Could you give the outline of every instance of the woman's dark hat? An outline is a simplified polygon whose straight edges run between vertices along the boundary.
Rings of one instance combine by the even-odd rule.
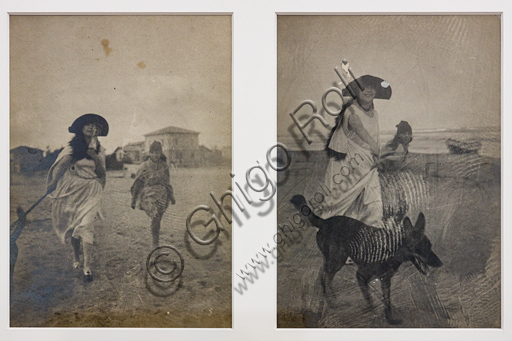
[[[76,119],[73,123],[68,129],[70,133],[74,133],[75,134],[82,131],[84,125],[92,123],[98,125],[101,129],[99,136],[108,136],[109,127],[107,122],[102,116],[95,114],[89,113],[84,115],[83,115]]]
[[[359,82],[363,88],[367,87],[371,87],[376,90],[376,94],[375,99],[386,99],[386,100],[390,99],[392,92],[390,84],[378,77],[373,76],[369,75],[364,75],[353,81],[349,83],[347,87],[349,87],[351,91],[346,88],[342,90],[343,96],[351,96],[351,93],[358,94],[359,85],[355,82]]]
[[[160,142],[156,141],[154,141],[150,146],[149,152],[162,152],[162,144]]]

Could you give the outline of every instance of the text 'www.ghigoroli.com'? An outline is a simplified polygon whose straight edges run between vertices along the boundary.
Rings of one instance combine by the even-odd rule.
[[[273,241],[280,247],[277,253],[277,246],[271,248],[267,242],[267,248],[262,247],[262,252],[257,252],[246,265],[235,274],[242,280],[234,290],[241,294],[248,289],[248,282],[252,284],[273,264],[286,253],[287,248],[301,241],[303,231],[310,225],[303,220],[303,216],[308,216],[312,213],[311,209],[321,211],[326,208],[326,201],[327,197],[337,198],[355,186],[364,173],[359,169],[365,160],[360,154],[356,154],[348,158],[346,163],[342,164],[338,172],[334,172],[332,179],[326,179],[330,186],[324,182],[319,182],[315,193],[300,210],[301,212],[287,218],[288,222],[283,224],[278,224],[278,231],[274,236]],[[311,145],[313,141],[304,128],[317,119],[325,128],[330,128],[330,125],[321,115],[317,114],[317,106],[313,100],[303,100],[293,112],[289,114],[295,127],[298,128],[307,143]],[[335,117],[340,115],[346,102],[342,92],[339,87],[330,87],[324,93],[321,100],[323,110],[328,114]],[[337,86],[345,86],[352,98],[356,99],[356,94],[348,85],[347,77],[355,79],[359,87],[363,90],[362,86],[358,82],[347,61],[344,59],[342,68],[346,72],[340,71],[337,66],[334,70],[342,82]],[[341,98],[340,110],[334,110],[328,106],[327,98],[330,93],[335,93]],[[307,119],[300,120],[296,115],[305,106],[311,107],[312,111]],[[287,169],[291,161],[290,155],[284,145],[277,143],[285,151],[287,158],[287,165],[281,169],[274,169],[280,171]],[[274,260],[269,261],[268,254],[272,256]],[[267,154],[267,160],[269,160],[270,150]],[[302,140],[296,142],[301,145]],[[272,190],[272,195],[276,192]]]
[[[265,215],[273,210],[275,204],[271,200],[277,191],[277,183],[269,174],[270,169],[279,172],[288,169],[292,160],[288,148],[282,143],[278,143],[267,150],[266,157],[267,164],[263,165],[256,161],[257,164],[248,169],[245,174],[246,184],[241,186],[233,173],[230,174],[236,186],[248,204],[255,207],[260,207],[265,204],[269,206],[264,212],[260,211],[257,215]],[[221,232],[225,230],[220,218],[224,217],[228,224],[232,224],[232,217],[241,225],[241,221],[232,209],[232,216],[228,215],[223,201],[229,195],[240,211],[249,217],[245,212],[246,209],[239,196],[229,189],[220,196],[220,201],[212,191],[210,195],[220,214],[215,214],[212,207],[205,205],[200,205],[194,208],[188,215],[186,221],[187,231],[192,240],[201,245],[209,245],[217,240]],[[303,237],[300,229],[308,226],[299,214],[295,214],[292,218],[288,218],[289,224],[278,224],[278,231],[274,236],[273,241],[280,246],[278,255],[277,246],[271,247],[267,242],[267,248],[262,247],[263,253],[258,252],[236,275],[244,281],[233,289],[241,294],[247,289],[247,281],[251,283],[259,277],[258,272],[263,273],[275,261],[271,260],[269,265],[268,253],[276,260],[287,250],[283,247],[293,245]],[[339,186],[330,189],[324,182],[319,182],[318,191],[308,200],[309,206],[304,206],[301,210],[301,214],[308,216],[311,212],[311,208],[316,211],[324,203],[324,199],[330,196],[335,197],[350,189],[361,177],[358,167],[363,158],[357,153],[348,163],[340,168],[338,173],[334,173],[331,183]],[[325,128],[331,127],[321,115],[317,114],[317,106],[313,100],[304,100],[290,115],[294,124],[299,130],[309,145],[313,142],[305,130],[312,121],[319,120]],[[213,236],[203,239],[194,233],[192,220],[199,211],[208,212],[210,216],[203,224],[201,219],[195,222],[207,227],[214,221],[215,225]],[[341,115],[341,110],[333,111],[327,104],[327,96],[331,93],[337,93],[341,99],[340,109],[346,102],[340,89],[336,87],[328,88],[322,97],[322,109],[331,116]],[[312,112],[306,120],[301,120],[295,115],[305,106],[312,107]],[[168,256],[176,253],[179,259],[172,264],[182,263],[179,274],[183,271],[183,260],[176,248],[164,250],[167,251],[161,255]],[[280,149],[285,153],[284,161],[277,156],[275,164],[271,156],[274,149]],[[148,273],[150,264],[156,263],[160,255],[156,254],[157,248],[148,256]],[[263,193],[264,197],[255,202],[249,193],[249,189],[258,193]],[[344,76],[335,68],[337,74],[346,87],[347,82]],[[153,263],[149,260],[155,254],[155,259]],[[161,270],[157,268],[159,272],[165,274],[170,273]],[[351,90],[347,87],[351,95],[355,97]],[[349,65],[344,61],[345,67]],[[171,276],[172,280],[176,278]]]
[[[274,206],[273,198],[277,190],[277,182],[270,176],[268,168],[278,172],[286,170],[291,165],[291,156],[286,146],[280,142],[269,148],[266,154],[267,165],[262,165],[256,160],[257,164],[248,169],[245,174],[246,182],[246,186],[241,186],[233,173],[229,174],[235,179],[234,183],[247,203],[251,205],[260,207],[263,203],[268,203],[268,207],[267,212],[271,212]],[[220,219],[222,215],[230,225],[232,222],[232,217],[227,214],[223,201],[229,195],[240,211],[244,213],[246,209],[241,198],[230,190],[226,190],[220,197],[220,201],[212,191],[210,195],[215,205],[219,211],[219,216],[213,212],[212,207],[205,205],[199,205],[190,212],[186,220],[186,227],[189,235],[195,242],[201,245],[208,245],[214,242],[225,229]],[[212,222],[215,223],[214,235],[207,239],[203,239],[194,233],[192,229],[194,215],[200,211],[204,211],[209,212],[210,216],[202,225],[208,227]],[[271,248],[267,243],[268,249],[262,248],[264,253],[259,253],[253,263],[257,266],[269,267],[267,254],[273,254],[274,258],[277,259],[277,247]],[[277,158],[277,163],[275,166],[271,156],[273,149],[281,149],[286,156],[284,161]],[[263,197],[259,198],[259,202],[255,202],[251,196],[249,188],[253,191],[259,193],[263,193]],[[242,270],[242,274],[247,274],[247,280],[252,282],[254,276],[258,277],[257,273],[245,272]],[[244,281],[243,285],[246,285],[244,277],[241,277]],[[243,289],[235,291],[243,293]],[[236,213],[232,216],[236,219]],[[262,262],[258,261],[261,257]]]
[[[268,202],[271,207],[268,211],[272,210],[274,203],[270,201],[277,191],[277,182],[271,178],[267,167],[279,172],[288,169],[291,163],[291,156],[286,146],[280,142],[275,145],[269,148],[266,155],[267,165],[263,167],[258,160],[256,165],[247,170],[245,176],[247,183],[245,189],[235,180],[235,184],[249,205],[257,205],[249,194],[248,187],[255,192],[262,193],[267,196],[259,199],[260,203]],[[361,173],[358,169],[361,161],[365,160],[357,153],[348,163],[340,168],[339,172],[333,175],[332,183],[338,185],[333,191],[323,182],[319,184],[319,191],[308,201],[309,205],[301,208],[301,214],[307,216],[312,213],[310,208],[317,209],[324,203],[324,199],[331,195],[335,197],[350,189],[361,177]],[[212,208],[206,205],[200,205],[190,212],[186,221],[187,230],[191,238],[200,245],[207,245],[213,243],[219,236],[221,231],[225,230],[218,216],[213,212]],[[241,294],[247,289],[247,282],[254,283],[254,280],[259,278],[258,271],[263,274],[269,266],[268,253],[277,261],[278,257],[276,245],[271,248],[267,242],[267,248],[262,247],[262,253],[258,252],[237,274],[242,280],[234,290]],[[330,126],[317,112],[316,104],[310,100],[305,100],[299,104],[290,116],[294,124],[299,130],[307,142],[311,144],[312,140],[304,129],[314,120],[319,120],[326,129]],[[308,226],[299,214],[295,214],[289,221],[291,225],[285,224],[277,224],[280,230],[273,237],[275,244],[281,246],[280,251],[284,250],[283,246],[295,244],[297,238],[289,238],[295,234],[302,237],[300,229]],[[192,231],[191,222],[194,215],[200,211],[212,212],[210,217],[203,226],[209,226],[213,221],[216,226],[214,234],[211,238],[204,240],[199,237]],[[219,201],[211,191],[210,196],[222,215],[228,223],[232,224],[232,219],[226,212],[222,202],[226,196],[230,196],[241,212],[245,212],[245,207],[239,197],[230,190],[226,190],[221,196]],[[331,93],[336,93],[340,97],[342,104],[340,108],[346,103],[341,90],[337,87],[332,87],[327,89],[322,97],[322,108],[331,116],[339,116],[343,110],[333,111],[327,104],[327,96]],[[279,148],[286,154],[286,162],[278,162],[274,165],[271,158],[272,151]],[[301,121],[296,116],[297,112],[306,105],[312,107],[312,112],[308,119]],[[348,82],[339,70],[335,68],[336,73],[344,84],[352,98],[356,98],[354,92],[347,86]],[[251,176],[254,170],[259,170],[266,180],[262,181],[259,172],[255,182]],[[351,76],[356,79],[345,60],[343,62]],[[288,243],[284,243],[286,238],[290,239]],[[235,174],[231,173],[231,177],[235,178]],[[270,264],[275,264],[271,259]]]
[[[280,142],[269,148],[266,155],[267,165],[262,165],[256,160],[257,164],[250,168],[246,172],[246,176],[247,183],[242,187],[236,179],[235,184],[249,205],[260,207],[267,202],[269,206],[266,213],[270,213],[273,209],[275,203],[271,201],[277,190],[277,185],[275,180],[270,176],[268,168],[277,171],[283,171],[287,169],[291,162],[291,157],[286,146]],[[228,189],[221,196],[219,201],[213,191],[209,194],[220,213],[217,215],[212,207],[205,205],[200,205],[194,208],[188,215],[186,219],[186,228],[188,233],[192,240],[201,245],[209,245],[216,241],[221,232],[225,230],[220,219],[222,215],[230,225],[232,222],[232,218],[239,220],[232,208],[232,217],[228,215],[223,202],[226,196],[230,196],[241,212],[245,212],[246,208],[238,196]],[[146,268],[149,274],[156,280],[162,282],[169,282],[173,281],[179,277],[183,271],[184,263],[183,259],[177,249],[171,246],[159,246],[148,255]],[[206,227],[210,226],[212,222],[216,224],[212,236],[204,240],[193,231],[192,226],[197,223]],[[278,163],[275,167],[271,156],[274,149],[280,148],[286,156],[284,162],[276,162]],[[264,197],[259,198],[259,202],[255,202],[251,196],[249,188],[253,191],[259,193],[263,193]],[[161,268],[158,263],[159,259],[165,260],[172,265],[170,270]],[[209,218],[204,221],[198,216],[194,216],[200,211],[208,212]],[[235,174],[231,173],[231,177],[235,179]],[[196,221],[192,222],[194,217],[196,217]],[[264,212],[257,212],[261,215]],[[261,179],[263,174],[264,180]]]

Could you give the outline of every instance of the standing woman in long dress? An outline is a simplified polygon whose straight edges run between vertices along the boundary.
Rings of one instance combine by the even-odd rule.
[[[77,269],[80,267],[80,244],[83,248],[83,272],[86,280],[91,281],[93,277],[91,269],[92,261],[92,247],[94,240],[94,223],[100,216],[100,202],[106,181],[105,150],[98,141],[98,136],[107,136],[109,128],[107,121],[101,116],[94,114],[86,114],[76,119],[69,128],[69,132],[76,134],[66,147],[62,150],[49,172],[47,182],[47,193],[51,193],[52,205],[52,222],[55,231],[63,244],[69,237],[74,253],[73,267]]]
[[[370,226],[382,227],[383,210],[378,172],[378,164],[380,150],[379,139],[379,125],[378,114],[374,107],[374,99],[389,99],[391,95],[391,88],[389,84],[380,78],[368,75],[356,79],[362,87],[362,90],[354,80],[348,86],[356,98],[344,105],[326,144],[326,149],[330,158],[326,169],[324,183],[330,191],[320,206],[318,215],[325,219],[335,216],[347,216],[358,220]],[[348,95],[350,91],[344,90],[343,95]]]

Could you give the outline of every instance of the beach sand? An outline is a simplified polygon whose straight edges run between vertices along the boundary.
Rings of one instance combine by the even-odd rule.
[[[391,298],[396,314],[404,322],[398,326],[390,326],[384,319],[380,282],[374,280],[370,285],[375,308],[364,311],[365,303],[355,278],[356,266],[346,266],[336,274],[333,284],[335,294],[334,305],[326,308],[320,320],[311,313],[318,307],[318,297],[314,295],[313,287],[323,260],[315,239],[317,229],[309,225],[301,229],[297,228],[286,236],[284,245],[279,246],[277,298],[278,328],[324,327],[331,328],[372,328],[376,327],[433,328],[501,328],[501,218],[500,159],[480,156],[476,154],[459,155],[441,154],[409,154],[406,163],[396,167],[398,171],[406,173],[411,180],[408,185],[413,193],[420,193],[409,215],[414,224],[420,211],[426,215],[426,234],[432,243],[432,249],[444,263],[441,268],[431,269],[427,276],[422,275],[410,262],[402,265],[392,279]],[[290,220],[296,213],[289,201],[294,194],[303,194],[308,186],[323,180],[327,159],[324,152],[291,152],[292,162],[288,170],[278,173],[278,224],[290,224]]]
[[[230,185],[229,168],[211,168],[207,169],[179,169],[171,172],[171,183],[175,190],[176,205],[170,205],[163,217],[159,243],[172,245],[178,249],[185,262],[184,272],[175,282],[161,283],[152,279],[146,272],[146,258],[152,249],[149,219],[144,212],[130,209],[130,187],[134,180],[128,177],[123,178],[121,172],[108,172],[102,205],[104,220],[96,224],[93,267],[94,281],[85,283],[81,269],[72,269],[73,256],[71,246],[60,242],[52,228],[50,200],[46,199],[27,217],[29,221],[17,242],[19,253],[15,269],[11,293],[10,327],[189,327],[230,328],[232,314],[231,263],[231,226],[222,219],[226,232],[222,232],[215,243],[205,246],[195,243],[188,235],[185,225],[186,216],[198,205],[214,206],[209,194],[213,190],[218,198]],[[26,209],[45,192],[45,174],[38,174],[30,177],[14,174],[11,185],[11,224],[16,220],[16,207],[20,206]],[[198,235],[207,233],[208,229],[196,225]],[[206,214],[196,219],[207,218]]]

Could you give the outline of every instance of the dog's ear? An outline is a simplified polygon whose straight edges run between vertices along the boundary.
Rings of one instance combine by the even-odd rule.
[[[403,225],[405,238],[404,241],[407,246],[411,247],[416,244],[415,243],[414,232],[414,227],[409,217],[406,217],[403,221]]]
[[[420,213],[414,227],[415,232],[421,235],[423,235],[425,231],[425,227],[426,223],[425,217],[423,213]]]
[[[421,241],[425,234],[425,223],[426,225],[425,218],[423,214],[424,213],[420,213],[412,231],[410,242],[412,245],[416,245]]]
[[[407,234],[407,231],[412,231],[413,227],[412,223],[408,217],[405,217],[404,221],[403,219],[403,225],[406,232]]]
[[[425,227],[425,218],[423,214],[424,213],[420,213],[417,220],[415,225],[413,226],[409,218],[407,217],[405,218],[403,223],[405,235],[405,241],[407,245],[412,246],[416,245],[420,242],[424,235]]]

